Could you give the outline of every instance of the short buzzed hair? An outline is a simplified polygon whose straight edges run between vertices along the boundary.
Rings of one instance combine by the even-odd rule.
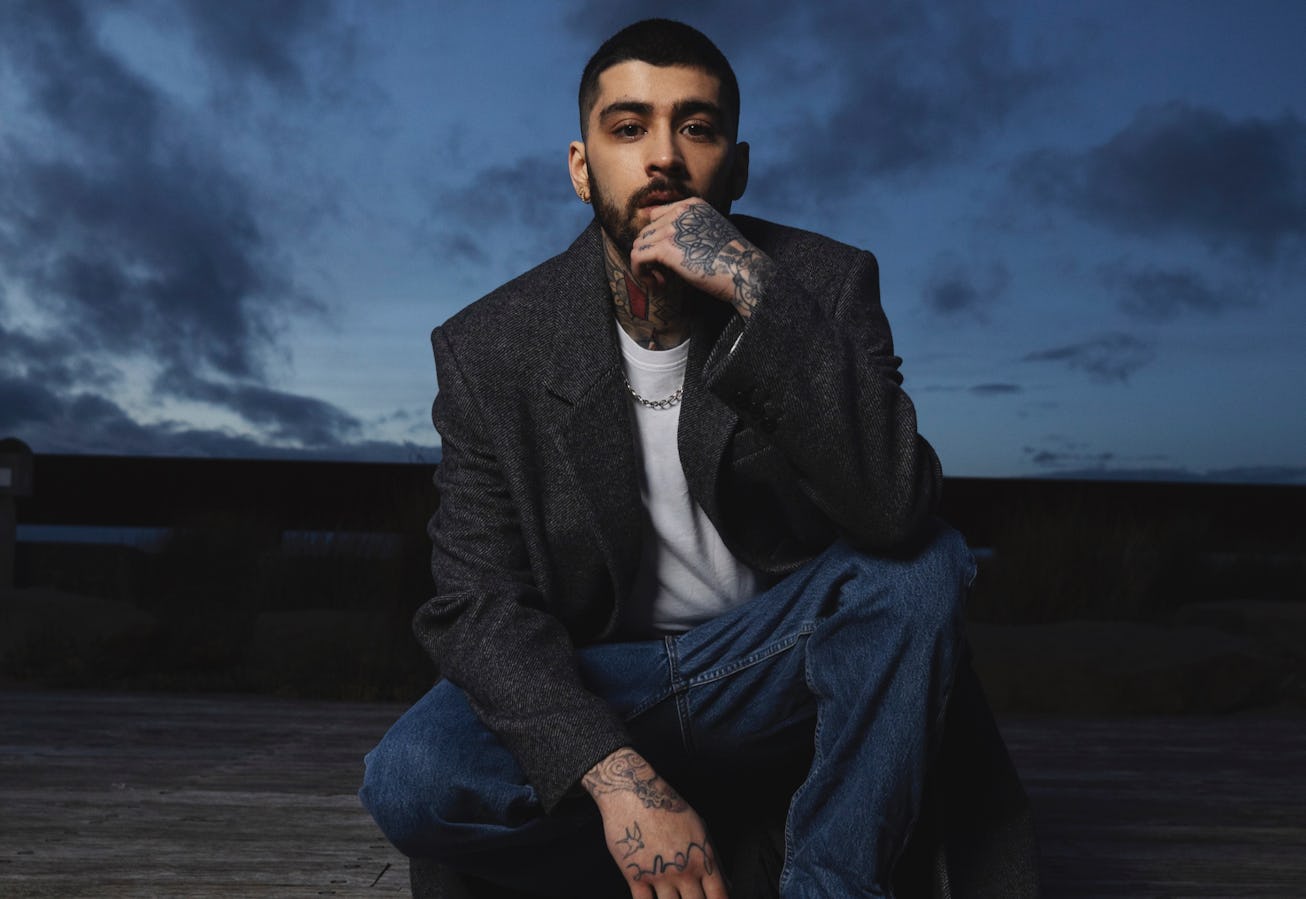
[[[740,99],[737,79],[726,57],[706,35],[684,23],[667,19],[648,19],[627,26],[607,40],[588,61],[581,78],[578,99],[580,123],[582,138],[586,134],[589,114],[598,98],[600,75],[608,68],[627,61],[639,61],[656,66],[682,66],[704,70],[718,79],[721,86],[721,99],[733,130],[737,134],[740,108]]]

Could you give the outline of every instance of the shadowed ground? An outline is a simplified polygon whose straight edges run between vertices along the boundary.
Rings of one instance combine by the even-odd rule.
[[[381,839],[354,797],[364,754],[403,708],[397,704],[329,702],[261,697],[36,691],[16,689],[0,692],[0,893],[7,897],[222,896],[363,896],[407,892],[407,863]],[[1033,800],[1044,851],[1046,894],[1051,897],[1301,896],[1306,875],[1306,731],[1301,714],[1257,713],[1248,715],[1118,719],[1049,717],[1006,719],[1002,728]]]

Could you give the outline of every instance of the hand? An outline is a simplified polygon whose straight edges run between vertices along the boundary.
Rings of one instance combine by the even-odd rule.
[[[596,801],[602,817],[609,850],[625,876],[633,899],[729,899],[723,874],[701,818],[651,767],[638,753],[628,747],[613,753],[588,773],[582,781]]]
[[[707,202],[699,198],[689,198],[665,206],[653,207],[653,218],[637,237],[631,255],[631,270],[637,279],[662,285],[668,276],[675,276],[702,292],[733,305],[742,317],[748,317],[773,278],[773,261],[745,239],[730,221]]]

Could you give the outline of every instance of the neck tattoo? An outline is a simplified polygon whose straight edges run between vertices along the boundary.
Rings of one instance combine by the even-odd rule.
[[[689,321],[686,311],[686,291],[682,281],[671,279],[661,286],[643,285],[629,271],[629,261],[604,234],[604,259],[616,319],[625,332],[640,345],[651,350],[670,349],[683,343],[689,336]]]

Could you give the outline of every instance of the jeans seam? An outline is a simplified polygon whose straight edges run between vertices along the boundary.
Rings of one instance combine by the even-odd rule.
[[[676,637],[668,636],[663,639],[668,663],[671,694],[675,700],[678,722],[681,734],[682,744],[687,757],[693,757],[694,753],[687,694],[687,687],[680,674],[676,650]]]
[[[813,734],[813,757],[807,775],[791,797],[788,811],[785,817],[785,832],[784,848],[779,886],[783,894],[793,874],[792,868],[794,851],[793,828],[793,810],[801,794],[803,794],[820,768],[822,762],[821,741],[824,719],[824,710],[821,703],[816,701],[816,717]],[[804,679],[815,700],[817,695],[812,679],[810,667],[810,656],[804,660]]]
[[[813,621],[800,624],[798,630],[780,640],[770,644],[742,658],[720,667],[708,671],[694,677],[685,683],[687,687],[700,686],[732,675],[790,649],[802,639],[811,635],[816,629],[819,623]]]

